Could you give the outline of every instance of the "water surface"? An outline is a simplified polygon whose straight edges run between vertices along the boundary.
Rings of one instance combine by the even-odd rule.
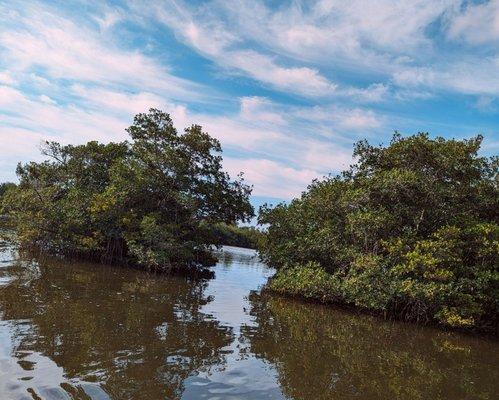
[[[45,258],[32,259],[20,256],[10,248],[2,247],[0,255],[0,399],[305,399],[499,399],[499,343],[493,340],[395,322],[382,321],[373,317],[260,293],[260,289],[273,272],[259,261],[253,251],[235,248],[225,248],[211,280],[195,280],[184,277],[165,277],[123,268]]]

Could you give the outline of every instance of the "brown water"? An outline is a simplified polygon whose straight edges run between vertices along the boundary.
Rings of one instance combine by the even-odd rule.
[[[258,290],[272,272],[258,261],[254,252],[235,248],[227,248],[215,269],[215,279],[196,281],[180,277],[160,277],[137,271],[85,263],[71,263],[53,259],[31,260],[21,258],[14,252],[4,247],[0,259],[0,399],[340,399],[499,399],[499,342],[400,323],[388,322],[327,307],[261,294]]]

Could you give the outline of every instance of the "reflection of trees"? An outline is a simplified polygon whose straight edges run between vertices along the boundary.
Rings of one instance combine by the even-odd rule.
[[[222,347],[229,345],[233,338],[231,330],[209,319],[198,310],[207,301],[203,294],[205,284],[201,281],[189,281],[185,278],[149,276],[143,272],[84,264],[65,265],[59,261],[35,263],[19,262],[8,269],[9,276],[14,279],[0,290],[0,309],[5,320],[30,320],[30,328],[19,333],[15,352],[34,351],[42,353],[63,368],[67,377],[102,382],[105,390],[114,399],[148,398],[179,398],[183,390],[183,381],[195,371],[203,371],[215,364],[223,363]],[[78,390],[63,384],[66,391]]]
[[[499,389],[499,376],[497,368],[497,343],[480,338],[468,337],[415,326],[388,322],[364,315],[359,316],[317,305],[307,304],[273,296],[253,294],[251,298],[252,312],[256,319],[257,327],[247,327],[244,334],[251,343],[251,351],[272,363],[278,372],[279,380],[284,394],[293,399],[411,399],[493,399]]]
[[[224,248],[220,249],[216,252],[219,264],[221,264],[225,267],[235,264],[242,264],[246,266],[253,265],[259,261],[258,254],[255,250],[243,248],[226,246]],[[229,247],[230,251],[226,251]]]

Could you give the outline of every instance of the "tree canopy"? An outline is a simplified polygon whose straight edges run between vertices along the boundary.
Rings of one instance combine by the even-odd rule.
[[[84,145],[64,145],[47,141],[42,151],[49,159],[39,163],[18,164],[17,172],[20,182],[18,188],[7,193],[4,200],[4,208],[14,220],[20,242],[50,252],[95,259],[107,262],[124,262],[155,270],[167,270],[173,267],[207,265],[215,261],[208,248],[217,241],[212,228],[216,222],[233,223],[239,220],[245,221],[253,216],[253,209],[248,200],[251,190],[240,175],[233,181],[222,167],[221,144],[198,125],[191,125],[181,135],[177,132],[169,115],[153,108],[148,113],[136,115],[132,126],[127,129],[131,141],[104,144],[89,142]]]
[[[428,134],[422,133],[407,138],[396,133],[388,147],[372,146],[366,141],[357,142],[354,152],[357,162],[342,174],[313,182],[300,198],[273,208],[265,206],[260,210],[259,222],[268,225],[268,232],[261,251],[265,260],[280,270],[270,286],[278,291],[329,301],[340,302],[416,321],[435,321],[448,326],[496,328],[499,305],[499,212],[498,157],[486,158],[478,155],[482,136],[460,141],[441,138],[431,139]]]

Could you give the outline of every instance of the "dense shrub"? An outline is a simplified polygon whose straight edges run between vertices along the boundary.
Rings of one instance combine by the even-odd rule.
[[[448,326],[496,329],[499,303],[499,212],[498,157],[487,158],[478,156],[482,137],[459,141],[440,138],[432,139],[425,133],[404,138],[396,134],[388,147],[373,147],[365,141],[358,142],[353,153],[358,162],[340,175],[313,182],[302,196],[288,204],[281,204],[273,208],[265,206],[260,210],[259,222],[268,225],[268,232],[261,248],[263,259],[280,270],[269,286],[281,292],[292,293],[328,301],[339,301],[411,320],[423,322],[435,321]]]
[[[169,115],[153,109],[146,114],[138,114],[128,131],[131,142],[101,144],[93,142],[78,146],[47,143],[42,152],[50,159],[40,163],[33,162],[18,166],[19,186],[5,195],[4,207],[14,222],[20,242],[53,253],[98,259],[105,262],[120,262],[138,265],[148,269],[165,270],[175,267],[206,265],[215,261],[208,248],[215,243],[213,225],[220,222],[233,223],[238,220],[248,220],[254,213],[248,200],[251,190],[241,179],[233,180],[222,169],[221,144],[196,125],[187,128],[183,134],[178,134]]]

